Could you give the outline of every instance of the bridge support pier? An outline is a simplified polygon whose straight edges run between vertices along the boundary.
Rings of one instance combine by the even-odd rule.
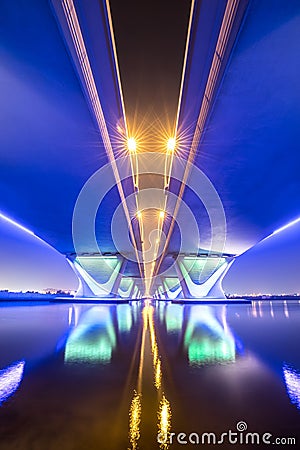
[[[175,262],[175,266],[182,290],[183,299],[226,299],[222,286],[222,282],[225,275],[231,266],[234,261],[234,257],[226,257],[223,264],[220,265],[210,276],[206,281],[201,284],[196,284],[191,278],[190,274],[185,267],[183,261],[183,257],[179,257]]]
[[[118,297],[119,295],[119,290],[122,279],[125,269],[127,265],[127,260],[124,258],[122,258],[122,260],[120,268],[117,276],[112,288],[112,295],[114,295],[114,297]]]
[[[113,298],[118,297],[118,292],[123,273],[127,262],[124,258],[120,260],[116,267],[113,271],[109,279],[106,283],[101,284],[94,280],[92,276],[86,271],[76,259],[77,258],[72,259],[67,256],[67,260],[72,269],[75,273],[78,279],[79,285],[76,293],[74,298]]]

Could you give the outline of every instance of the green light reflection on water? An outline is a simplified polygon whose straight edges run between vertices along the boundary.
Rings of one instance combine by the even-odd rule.
[[[67,340],[65,351],[64,361],[68,364],[73,363],[87,363],[94,364],[99,363],[106,364],[110,362],[112,357],[112,353],[116,345],[116,336],[111,316],[108,309],[101,307],[93,307],[84,313],[78,324],[71,333]]]

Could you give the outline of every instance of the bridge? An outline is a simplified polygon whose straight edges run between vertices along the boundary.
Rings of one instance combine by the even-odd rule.
[[[119,20],[114,3],[107,0],[34,0],[29,3],[5,0],[1,6],[1,49],[3,64],[0,70],[3,89],[1,116],[3,132],[0,137],[2,172],[1,181],[0,222],[16,227],[24,225],[24,233],[29,231],[64,255],[78,278],[77,297],[120,299],[150,297],[180,301],[203,298],[224,298],[222,279],[237,257],[290,222],[297,223],[299,215],[298,195],[300,190],[298,141],[300,137],[299,117],[300,93],[299,71],[300,5],[298,1],[266,0],[191,0],[186,16],[185,40],[182,44],[182,56],[173,117],[164,120],[145,119],[145,123],[134,120],[122,79],[135,78],[135,67],[122,66],[125,56],[117,50],[123,45],[113,27]],[[145,90],[152,91],[145,81]]]

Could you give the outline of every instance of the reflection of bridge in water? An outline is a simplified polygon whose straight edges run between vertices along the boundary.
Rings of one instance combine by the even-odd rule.
[[[117,336],[130,332],[133,323],[132,308],[127,304],[122,305],[110,306],[93,306],[86,310],[80,312],[80,306],[73,306],[71,313],[71,325],[73,327],[67,339],[65,349],[65,363],[89,363],[91,364],[108,363],[111,361],[112,355],[117,345]]]
[[[299,376],[296,353],[292,352],[294,331],[298,326],[299,303],[270,302],[248,305],[187,305],[155,300],[128,304],[104,305],[56,305],[35,307],[35,321],[26,312],[33,307],[25,307],[22,320],[17,316],[15,325],[24,337],[19,341],[20,351],[15,346],[10,355],[11,360],[0,373],[0,402],[9,406],[9,398],[14,397],[14,408],[25,408],[28,414],[35,410],[35,403],[27,409],[28,388],[42,397],[37,403],[38,411],[48,395],[44,383],[50,389],[49,396],[62,404],[62,399],[67,399],[67,408],[74,407],[82,430],[88,416],[88,433],[96,426],[97,436],[92,431],[93,441],[109,449],[126,448],[158,448],[157,437],[161,442],[160,447],[167,449],[171,433],[207,430],[213,419],[216,433],[229,422],[228,407],[234,413],[241,414],[246,422],[252,423],[258,415],[264,426],[266,420],[271,433],[278,426],[276,416],[266,413],[280,407],[282,421],[282,407],[291,424],[295,423],[294,408],[299,407]],[[3,316],[12,319],[15,307],[4,308]],[[31,336],[26,338],[30,318]],[[4,334],[7,344],[12,339],[9,335]],[[275,351],[269,344],[275,341]],[[29,383],[38,377],[39,383]],[[53,323],[57,323],[57,329],[53,329]],[[72,436],[78,431],[71,429]],[[55,389],[50,388],[55,380]],[[41,323],[44,333],[40,333]],[[262,335],[265,344],[261,345]]]

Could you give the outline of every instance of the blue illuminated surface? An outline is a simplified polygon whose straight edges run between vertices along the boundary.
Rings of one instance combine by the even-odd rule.
[[[226,250],[235,253],[240,253],[299,216],[298,192],[300,188],[298,170],[300,157],[295,145],[300,139],[298,123],[300,99],[299,56],[300,25],[300,4],[296,1],[273,0],[271,9],[269,0],[252,0],[249,4],[221,82],[195,158],[195,164],[210,178],[221,198],[227,218],[227,231]],[[199,2],[200,15],[193,30],[188,63],[188,78],[184,88],[180,120],[181,128],[195,127],[205,85],[209,63],[208,59],[212,56],[214,35],[206,21],[215,8],[214,22],[216,32],[220,23],[220,12],[225,2]],[[198,212],[195,216],[200,230],[208,230],[209,224],[203,207],[190,190],[186,190],[183,198],[192,210]],[[170,245],[175,248],[176,238],[175,234]],[[178,188],[174,182],[174,192]],[[208,52],[203,57],[204,49]]]
[[[295,404],[298,409],[300,409],[300,372],[296,370],[285,364],[283,367],[283,373],[287,391],[291,401],[291,403]]]
[[[22,380],[25,365],[25,361],[20,361],[15,363],[4,369],[0,370],[0,406],[11,396],[15,393],[19,386]]]

